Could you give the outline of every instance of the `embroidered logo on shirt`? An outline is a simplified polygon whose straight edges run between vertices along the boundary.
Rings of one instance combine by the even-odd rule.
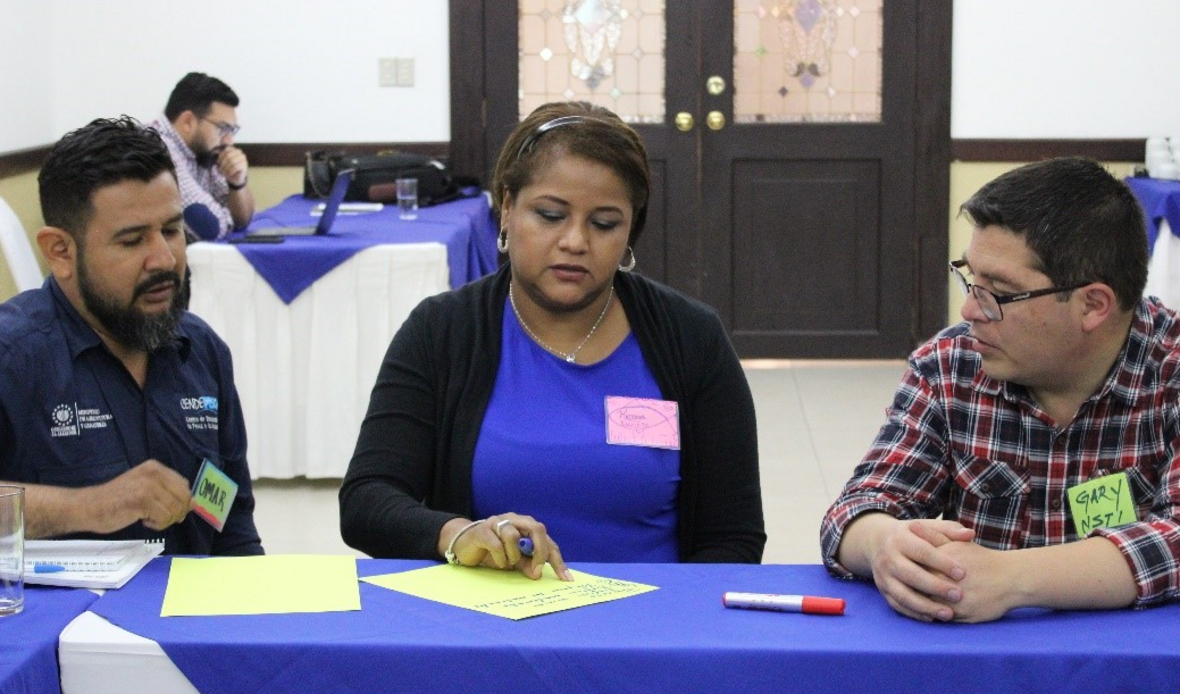
[[[51,437],[78,436],[79,432],[78,428],[75,424],[75,413],[73,407],[64,403],[57,406],[53,411],[51,415],[52,425],[50,431]]]
[[[210,412],[216,414],[218,410],[218,398],[211,396],[199,396],[201,397],[181,398],[180,405],[183,410],[194,410]]]
[[[216,430],[218,426],[218,409],[219,403],[218,398],[211,396],[180,398],[180,406],[183,411],[190,412],[195,412],[195,414],[185,416],[185,422],[188,430]]]
[[[109,421],[113,418],[111,414],[102,412],[96,408],[78,408],[76,404],[72,405],[63,403],[54,408],[51,416],[52,424],[50,432],[51,437],[79,436],[84,429],[106,429],[109,425]]]

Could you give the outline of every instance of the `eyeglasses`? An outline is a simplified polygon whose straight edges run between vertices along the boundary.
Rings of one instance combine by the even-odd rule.
[[[1089,285],[1090,281],[1065,287],[1054,287],[1004,295],[998,295],[975,284],[969,283],[959,269],[966,266],[966,260],[958,260],[949,262],[950,271],[957,281],[959,287],[965,297],[973,293],[982,311],[990,321],[1003,321],[1002,305],[1067,291],[1071,291]]]
[[[222,122],[203,117],[199,118],[212,124],[218,129],[220,137],[224,138],[227,137],[234,136],[241,130],[239,125]]]

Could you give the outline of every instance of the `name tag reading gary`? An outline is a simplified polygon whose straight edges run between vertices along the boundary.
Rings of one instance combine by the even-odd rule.
[[[1100,527],[1113,528],[1137,521],[1136,509],[1128,487],[1128,480],[1125,471],[1084,482],[1069,488],[1067,493],[1078,537],[1085,537],[1094,529]]]
[[[673,401],[615,396],[606,396],[605,401],[606,425],[606,443],[614,445],[628,445],[680,450],[680,438],[677,403]]]
[[[239,486],[208,459],[204,459],[192,490],[193,498],[195,503],[194,512],[220,532],[223,528],[233,503]]]

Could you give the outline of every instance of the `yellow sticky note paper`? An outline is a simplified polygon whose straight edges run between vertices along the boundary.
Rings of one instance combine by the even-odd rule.
[[[1099,527],[1117,527],[1137,520],[1136,509],[1129,490],[1126,473],[1121,472],[1095,479],[1070,487],[1067,492],[1076,532],[1079,537],[1084,537],[1092,530]]]
[[[653,586],[593,575],[571,570],[575,581],[569,582],[559,580],[550,566],[545,565],[541,579],[533,580],[516,571],[502,571],[481,567],[466,567],[443,564],[438,566],[398,573],[367,577],[362,580],[378,586],[438,602],[516,620],[634,596],[659,589]]]
[[[288,555],[237,557],[173,558],[161,612],[161,617],[332,612],[357,610],[361,608],[355,556]]]

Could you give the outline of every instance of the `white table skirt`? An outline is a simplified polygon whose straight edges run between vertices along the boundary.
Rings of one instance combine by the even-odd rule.
[[[1157,238],[1149,263],[1147,286],[1144,292],[1146,296],[1156,296],[1169,308],[1180,309],[1180,239],[1173,234],[1166,219],[1161,221]]]
[[[197,690],[157,643],[118,627],[92,612],[83,612],[63,629],[57,645],[57,658],[61,673],[61,694],[124,694],[128,692],[152,692],[156,694],[198,694]]]
[[[224,244],[196,243],[188,248],[188,261],[192,271],[191,311],[208,322],[229,345],[247,430],[249,467],[253,478],[339,478],[344,476],[382,359],[395,332],[422,299],[450,289],[446,247],[436,243],[380,245],[365,249],[318,280],[289,304],[284,304],[236,248]]]

